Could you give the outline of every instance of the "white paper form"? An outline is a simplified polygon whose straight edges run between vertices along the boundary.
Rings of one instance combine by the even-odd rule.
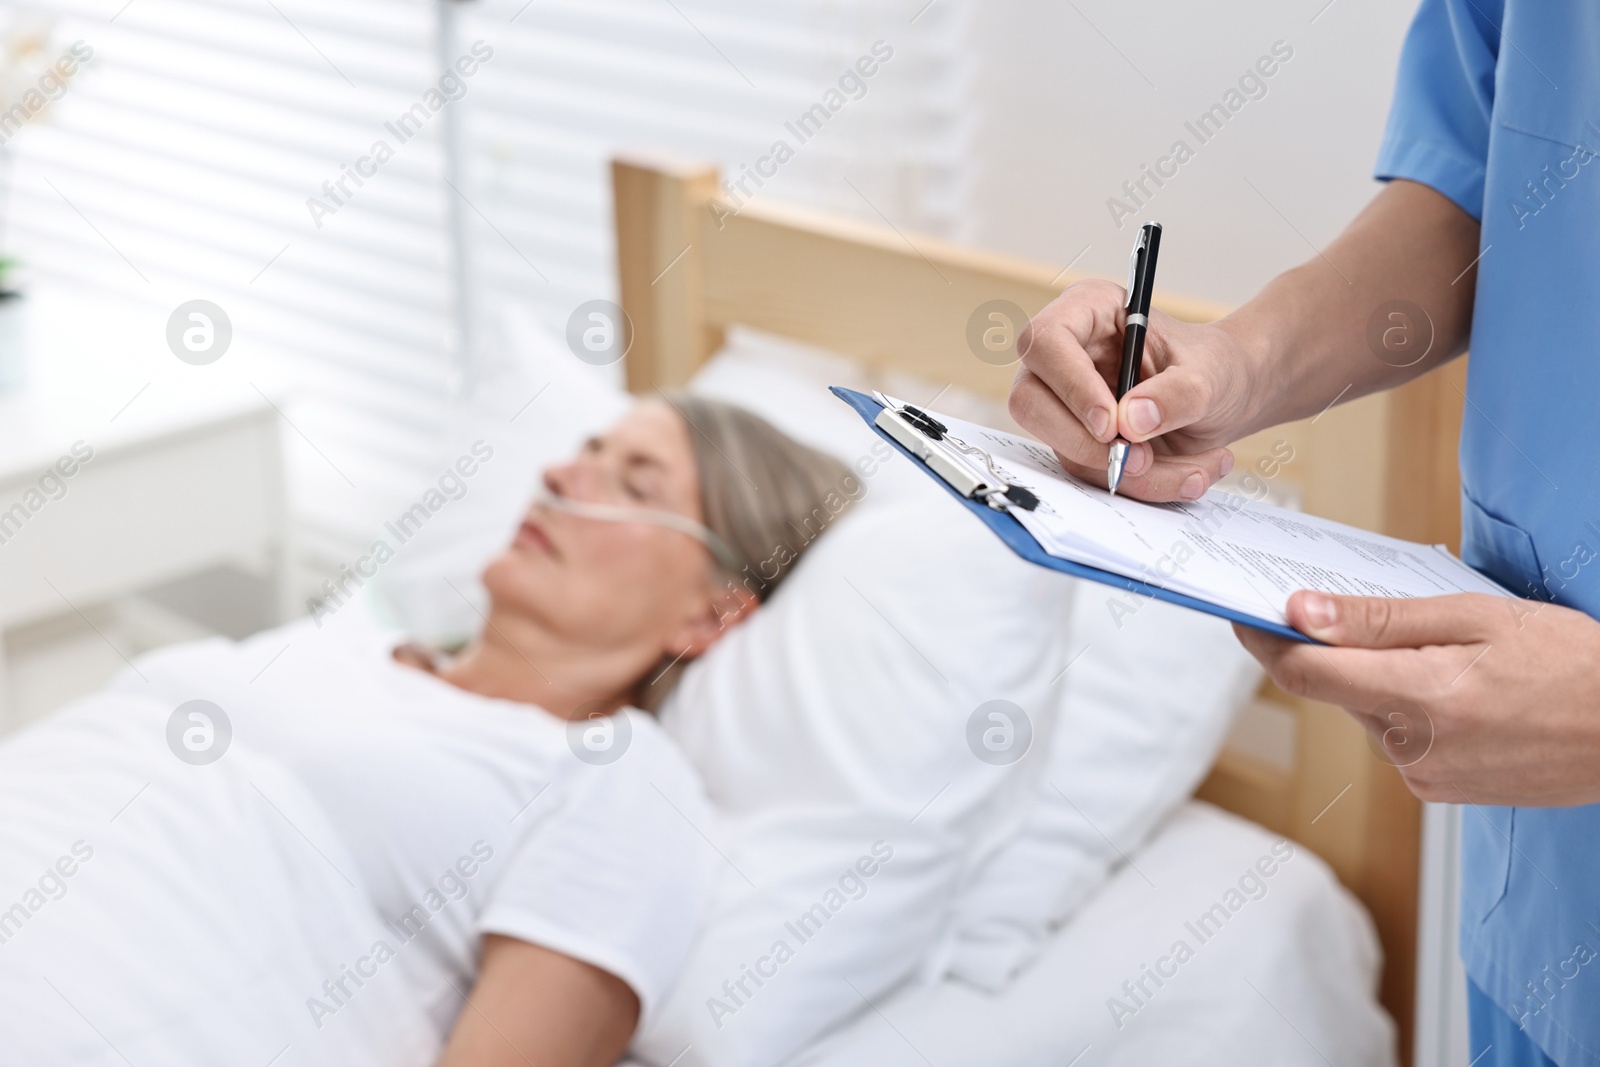
[[[985,451],[1002,477],[1037,494],[1041,507],[1031,512],[1015,508],[1010,511],[1049,554],[1140,580],[1266,620],[1284,624],[1287,599],[1298,588],[1339,594],[1412,598],[1464,592],[1511,595],[1458,560],[1443,547],[1413,543],[1282,508],[1216,489],[1192,503],[1150,504],[1108,492],[1067,474],[1049,449],[1032,440],[937,413],[929,413],[947,426],[950,437]]]

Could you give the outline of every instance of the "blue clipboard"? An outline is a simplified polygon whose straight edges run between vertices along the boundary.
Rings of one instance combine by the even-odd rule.
[[[1305,643],[1319,644],[1287,625],[1247,614],[1136,579],[1054,556],[1046,552],[1013,515],[963,495],[874,422],[884,405],[872,396],[841,387],[830,387],[831,392],[853,408],[877,434],[953,496],[1021,558],[1054,571],[1089,580],[1215,616],[1278,636]]]

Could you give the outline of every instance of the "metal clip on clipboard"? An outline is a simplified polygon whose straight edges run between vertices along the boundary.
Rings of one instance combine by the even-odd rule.
[[[920,460],[963,497],[982,502],[994,509],[1004,511],[1011,507],[1032,511],[1040,505],[1037,496],[1027,488],[1007,482],[995,467],[991,458],[985,451],[950,435],[945,425],[918,408],[892,400],[879,391],[872,394],[884,406],[873,421],[876,425]]]

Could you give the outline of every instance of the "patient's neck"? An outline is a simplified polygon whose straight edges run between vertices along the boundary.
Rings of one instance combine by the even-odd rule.
[[[577,647],[529,621],[492,610],[480,637],[436,673],[442,680],[483,696],[536,705],[565,720],[610,712],[628,703],[636,680],[643,672],[639,650],[616,651]]]

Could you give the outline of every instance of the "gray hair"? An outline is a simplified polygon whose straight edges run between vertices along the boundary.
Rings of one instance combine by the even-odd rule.
[[[689,427],[698,477],[704,523],[730,547],[734,560],[717,566],[727,589],[742,587],[760,601],[767,599],[810,545],[866,491],[864,485],[846,463],[793,439],[756,414],[729,402],[681,393],[663,394]],[[675,683],[680,664],[662,670],[640,687],[640,706],[655,707]]]

